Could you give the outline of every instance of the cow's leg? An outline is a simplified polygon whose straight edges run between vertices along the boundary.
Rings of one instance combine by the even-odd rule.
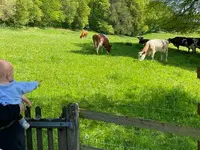
[[[100,47],[99,45],[98,45],[96,49],[96,50],[97,55]]]
[[[161,54],[161,60],[162,62],[163,55],[162,51]]]
[[[166,55],[166,60],[165,60],[167,64],[168,54],[168,48],[167,48],[165,53]]]
[[[188,54],[190,51],[190,47],[188,47]]]
[[[154,56],[156,51],[153,50],[152,53],[151,58],[152,56],[152,61],[154,61]]]
[[[177,49],[179,50],[179,45],[177,45]]]

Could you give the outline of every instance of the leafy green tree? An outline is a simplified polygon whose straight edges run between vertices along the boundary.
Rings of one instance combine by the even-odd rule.
[[[62,6],[59,0],[41,0],[42,4],[41,8],[44,15],[42,17],[42,25],[47,26],[55,26],[62,23],[63,22],[65,18],[64,14],[62,10]]]
[[[199,30],[200,22],[199,23],[200,17],[200,3],[196,0],[154,0],[155,3],[161,3],[164,5],[162,8],[164,9],[164,6],[168,8],[168,12],[166,9],[166,14],[161,14],[160,17],[162,16],[162,23],[158,25],[158,27],[170,32],[180,32],[184,33],[187,32],[191,32]],[[154,8],[157,12],[159,10],[160,6],[156,6],[155,4]],[[167,18],[166,16],[170,10],[170,12],[171,15]]]
[[[88,17],[90,13],[90,9],[88,5],[85,0],[79,0],[79,6],[77,10],[77,12],[75,16],[74,20],[72,24],[73,24],[73,28],[77,28],[81,29],[87,25],[88,23]]]
[[[109,20],[110,24],[112,24],[115,32],[117,34],[122,34],[131,35],[132,33],[133,26],[132,21],[132,17],[128,7],[125,0],[111,0],[111,5],[110,9]]]
[[[71,28],[72,23],[74,20],[75,16],[77,12],[77,8],[79,7],[79,0],[60,0],[62,7],[62,8],[64,15],[64,19],[65,17],[64,22],[64,26],[67,27]]]
[[[146,25],[145,24],[145,8],[147,4],[148,6],[149,0],[126,0],[126,5],[128,6],[128,10],[130,13],[132,18],[131,21],[132,26],[130,34],[133,35],[135,35],[146,32],[148,30],[148,26]]]
[[[109,0],[91,0],[90,4],[89,5],[91,9],[91,12],[89,18],[89,25],[92,30],[103,33],[113,33],[114,31],[112,25],[108,23],[109,14],[109,10],[110,6]]]
[[[0,5],[0,22],[7,23],[9,23],[14,16],[16,12],[15,5],[16,5],[16,1],[12,0],[8,0],[6,1]]]
[[[43,13],[40,7],[42,6],[42,2],[39,0],[32,0],[33,3],[32,4],[31,8],[29,10],[30,13],[29,16],[30,14],[29,19],[29,24],[37,25],[40,24],[43,14]]]
[[[149,28],[149,32],[154,32],[166,30],[167,25],[166,22],[168,22],[169,19],[173,16],[173,12],[170,6],[167,6],[166,3],[162,2],[155,1],[151,1],[147,7],[146,8],[146,13],[145,11],[146,17],[145,22],[148,26]]]
[[[29,20],[29,9],[31,8],[32,4],[32,0],[16,0],[16,12],[13,19],[15,26],[23,26],[28,24]]]

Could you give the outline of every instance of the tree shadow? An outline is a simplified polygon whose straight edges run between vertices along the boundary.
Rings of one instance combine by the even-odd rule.
[[[200,58],[199,60],[200,54],[200,53],[193,54],[192,52],[187,53],[189,52],[182,50],[178,50],[175,48],[173,48],[169,47],[168,56],[168,61],[166,64],[163,58],[163,61],[160,60],[160,54],[158,51],[155,55],[155,61],[156,61],[164,65],[167,65],[179,67],[185,69],[194,71],[200,63]],[[110,56],[116,56],[131,57],[135,59],[138,59],[138,52],[141,51],[144,46],[142,44],[127,42],[113,42],[111,43],[112,47],[111,52],[109,55]],[[77,46],[82,48],[80,50],[76,50],[70,51],[73,53],[81,54],[86,55],[96,55],[96,52],[94,48],[92,43],[73,43]],[[99,49],[99,56],[104,55],[108,55],[103,47]],[[151,56],[147,56],[144,61],[151,60]],[[165,58],[165,57],[166,56],[162,57]]]
[[[36,102],[35,105],[39,105],[43,108],[43,112],[48,113],[45,115],[53,114],[53,115],[61,113],[61,109],[62,107],[74,102],[78,103],[81,109],[82,108],[102,112],[116,114],[125,116],[129,116],[155,120],[180,124],[189,125],[193,125],[197,127],[200,126],[200,123],[196,114],[197,102],[197,98],[191,95],[187,92],[181,87],[175,87],[168,90],[163,87],[145,87],[142,89],[140,89],[139,85],[134,85],[123,92],[123,99],[117,99],[111,96],[106,95],[101,93],[97,93],[90,96],[80,97],[78,98],[71,95],[58,96],[49,98],[54,101],[46,100],[43,104],[44,98],[37,97],[37,100],[31,99],[31,100]],[[49,112],[49,108],[51,108],[51,112]],[[60,109],[60,112],[56,111]]]

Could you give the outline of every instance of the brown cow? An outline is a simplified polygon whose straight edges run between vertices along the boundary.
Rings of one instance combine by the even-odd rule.
[[[84,30],[83,30],[80,36],[80,38],[86,38],[88,34],[88,31]]]
[[[101,46],[103,46],[106,50],[106,51],[109,55],[112,45],[111,46],[108,39],[105,35],[101,34],[96,34],[94,35],[93,36],[93,43],[96,50],[97,55],[98,53],[98,51]]]

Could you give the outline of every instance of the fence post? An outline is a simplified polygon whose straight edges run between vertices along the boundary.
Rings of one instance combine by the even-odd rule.
[[[200,66],[198,67],[197,68],[197,78],[200,79]],[[197,114],[200,115],[200,103],[198,103],[197,108]],[[198,149],[199,150],[200,150],[200,141],[197,141]]]
[[[68,150],[67,147],[67,135],[66,137],[67,133],[67,129],[65,128],[59,128],[58,131],[58,149],[61,150]],[[67,112],[67,108],[65,107],[62,108],[62,113],[61,118],[66,118],[67,113],[65,112]]]
[[[37,138],[37,150],[43,150],[43,139],[42,132],[42,128],[36,128]],[[35,109],[35,117],[38,119],[42,118],[41,117],[41,109],[38,105]]]
[[[200,66],[198,67],[197,68],[197,78],[200,79]]]
[[[74,104],[69,104],[68,107],[67,117],[67,121],[72,122],[73,124],[72,128],[67,128],[67,136],[68,146],[68,150],[80,150],[79,133],[79,110],[78,112],[79,107],[77,103],[72,103]]]
[[[26,130],[27,140],[27,149],[29,150],[33,150],[32,136],[32,129],[30,128]],[[25,116],[27,118],[31,118],[31,112],[29,107],[26,107]]]
[[[200,103],[198,103],[197,106],[197,114],[200,115]],[[200,141],[198,140],[197,142],[198,150],[200,150]]]

